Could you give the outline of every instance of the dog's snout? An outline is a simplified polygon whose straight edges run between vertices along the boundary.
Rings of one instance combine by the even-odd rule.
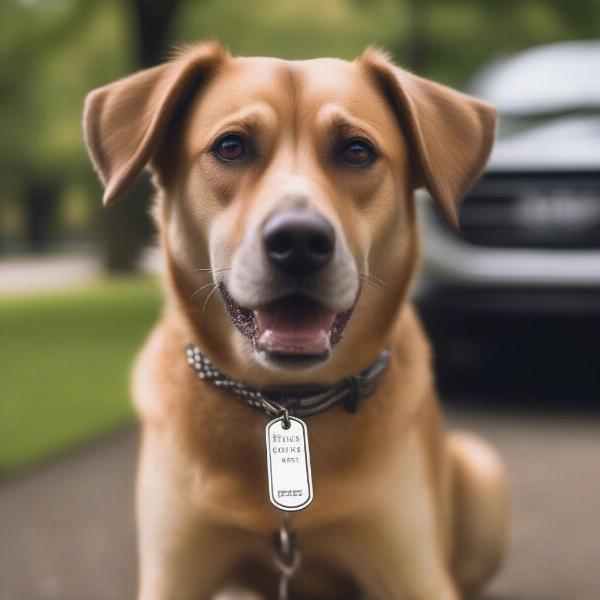
[[[329,263],[333,255],[335,244],[335,233],[331,224],[322,216],[312,211],[304,210],[295,210],[277,212],[268,219],[263,228],[263,241],[266,253],[271,263],[280,269],[293,276],[301,276],[319,270]]]

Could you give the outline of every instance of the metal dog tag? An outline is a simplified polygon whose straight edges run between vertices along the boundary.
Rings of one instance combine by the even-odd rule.
[[[289,417],[290,428],[284,429],[284,418],[277,418],[269,422],[266,427],[266,442],[269,488],[270,499],[273,505],[284,511],[298,511],[308,506],[313,498],[309,447],[306,424],[298,418]]]

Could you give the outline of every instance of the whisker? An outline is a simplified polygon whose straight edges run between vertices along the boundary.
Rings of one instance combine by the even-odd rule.
[[[363,278],[369,281],[382,287],[386,285],[385,281],[373,275],[368,274],[359,272],[358,275]]]
[[[218,285],[211,281],[211,282],[205,284],[195,291],[190,298],[190,300],[194,298],[197,294],[207,287],[213,285],[217,286]]]
[[[205,268],[196,268],[194,269],[190,269],[194,272],[198,272],[202,271],[206,272],[217,273],[227,271],[231,269],[229,268],[221,268],[217,269]]]
[[[373,286],[378,290],[376,291],[382,291],[384,287],[384,284],[380,284],[377,282],[366,277],[361,277],[361,279],[367,283],[372,285]]]
[[[207,304],[210,298],[218,288],[219,286],[215,284],[214,288],[211,291],[208,295],[204,303],[202,311],[202,314],[204,314]]]

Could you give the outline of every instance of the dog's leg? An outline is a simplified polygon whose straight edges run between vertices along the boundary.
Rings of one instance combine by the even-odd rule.
[[[376,560],[368,566],[364,564],[359,567],[363,569],[362,586],[365,600],[459,600],[460,596],[451,575],[447,570],[440,556],[436,556],[429,543],[422,541],[410,547],[401,548],[397,545],[389,546],[386,553],[386,544],[382,542],[382,549],[385,553],[369,558]]]
[[[322,535],[305,541],[306,550],[318,549],[319,555],[326,556],[338,573],[346,573],[360,593],[359,600],[459,600],[459,595],[444,558],[433,513],[433,508],[424,496],[409,498],[409,494],[404,494],[403,501],[411,504],[410,511],[399,510],[399,505],[374,507],[364,519],[340,522],[335,528],[327,528]],[[419,508],[412,511],[412,502],[418,502]]]
[[[140,569],[139,600],[196,600],[200,598],[211,598],[228,572],[232,571],[235,558],[229,550],[232,546],[218,534],[214,527],[195,525],[195,539],[179,529],[179,524],[166,524],[164,517],[160,523],[154,523],[160,527],[153,532],[146,526],[140,538]],[[160,535],[160,541],[152,534]]]
[[[228,587],[220,592],[211,599],[213,600],[266,600],[263,596],[246,588],[234,586],[235,587]]]
[[[485,443],[475,436],[463,433],[454,433],[449,436],[448,443],[452,469],[454,549],[453,571],[458,584],[466,597],[476,594],[482,586],[496,571],[504,554],[508,536],[509,494],[504,468],[497,454]]]
[[[261,548],[255,549],[249,535],[205,518],[201,509],[193,503],[203,491],[196,489],[196,477],[171,456],[171,452],[158,436],[145,432],[138,475],[137,508],[139,559],[140,563],[138,600],[194,600],[211,598],[225,585],[241,556],[260,556]]]
[[[139,543],[140,567],[139,600],[196,600],[200,598],[210,599],[221,586],[228,574],[232,573],[238,556],[236,550],[239,546],[228,532],[213,524],[181,519],[171,513],[167,514],[158,509],[155,515],[140,514],[141,525]],[[236,598],[235,594],[224,598]]]

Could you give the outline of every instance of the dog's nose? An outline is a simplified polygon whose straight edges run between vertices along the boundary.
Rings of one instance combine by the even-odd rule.
[[[299,276],[311,273],[323,267],[331,260],[335,246],[335,233],[333,227],[325,218],[314,212],[306,210],[286,210],[274,214],[266,222],[263,229],[263,240],[267,256],[273,265],[293,276]]]

